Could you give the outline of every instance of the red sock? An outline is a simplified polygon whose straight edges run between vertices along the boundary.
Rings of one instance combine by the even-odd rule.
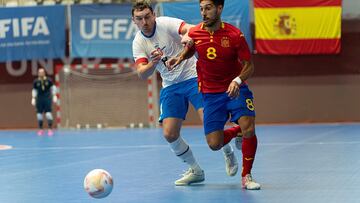
[[[229,143],[234,137],[236,137],[238,132],[241,132],[241,130],[240,126],[237,126],[224,130],[224,136],[223,145],[225,145]]]
[[[256,152],[257,146],[257,139],[256,135],[255,135],[248,138],[243,137],[242,149],[243,157],[243,165],[242,176],[243,178],[246,174],[250,174],[254,160]]]

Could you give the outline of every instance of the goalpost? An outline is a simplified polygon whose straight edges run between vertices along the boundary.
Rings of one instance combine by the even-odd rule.
[[[136,71],[133,70],[133,64],[128,62],[115,64],[91,64],[69,65],[58,65],[55,69],[55,81],[58,91],[57,95],[59,99],[56,105],[56,119],[58,128],[112,128],[131,127],[158,127],[157,119],[159,115],[158,104],[158,90],[157,75],[155,74],[147,80],[142,80],[138,78]]]

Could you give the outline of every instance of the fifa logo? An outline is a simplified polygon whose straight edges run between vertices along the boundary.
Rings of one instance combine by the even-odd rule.
[[[51,35],[46,20],[46,16],[38,16],[36,17],[27,17],[8,19],[0,19],[0,39],[5,39],[10,36],[7,34],[12,35],[11,37],[15,38],[26,37],[36,37],[40,35],[47,36]]]
[[[287,14],[281,14],[278,19],[275,19],[274,25],[274,29],[278,34],[283,35],[295,35],[296,33],[296,19]]]

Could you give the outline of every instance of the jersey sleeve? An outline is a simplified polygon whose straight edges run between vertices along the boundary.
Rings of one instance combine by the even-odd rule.
[[[250,61],[251,59],[251,55],[250,50],[246,41],[244,34],[241,31],[238,35],[238,37],[239,35],[237,44],[238,54],[238,58],[242,61]]]
[[[135,37],[135,39],[132,44],[133,56],[134,60],[136,65],[142,63],[147,63],[148,61],[148,57],[145,51],[145,49],[138,40],[137,41]]]
[[[197,27],[191,27],[189,30],[188,34],[189,38],[191,38],[193,41],[193,43],[191,47],[190,47],[187,45],[186,45],[189,49],[194,50],[195,48],[195,46],[194,42],[195,44],[194,37],[194,32],[196,28]]]
[[[174,36],[179,35],[182,27],[183,26],[185,25],[185,21],[177,18],[169,17],[160,17],[156,20],[158,20],[158,22],[164,25],[172,36]]]
[[[188,35],[190,38],[193,38],[193,34],[194,34],[195,27],[191,27],[189,30]]]

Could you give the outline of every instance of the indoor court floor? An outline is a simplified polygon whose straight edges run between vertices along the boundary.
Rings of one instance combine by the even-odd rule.
[[[37,136],[35,130],[0,130],[0,145],[13,146],[8,150],[0,150],[0,203],[90,203],[94,202],[119,203],[180,203],[184,202],[205,203],[241,202],[248,203],[360,203],[360,123],[343,124],[266,125],[257,125],[258,149],[252,175],[263,187],[258,191],[246,191],[240,187],[240,169],[236,176],[230,178],[226,174],[222,151],[212,151],[207,147],[202,127],[186,127],[182,129],[182,134],[192,148],[194,154],[206,174],[205,182],[193,186],[177,187],[173,183],[187,167],[171,151],[163,137],[161,129],[125,129],[93,130],[58,130],[53,137]],[[112,193],[104,199],[93,199],[83,190],[83,181],[86,174],[94,168],[106,169],[114,178],[114,187]],[[239,161],[242,153],[234,148]]]

